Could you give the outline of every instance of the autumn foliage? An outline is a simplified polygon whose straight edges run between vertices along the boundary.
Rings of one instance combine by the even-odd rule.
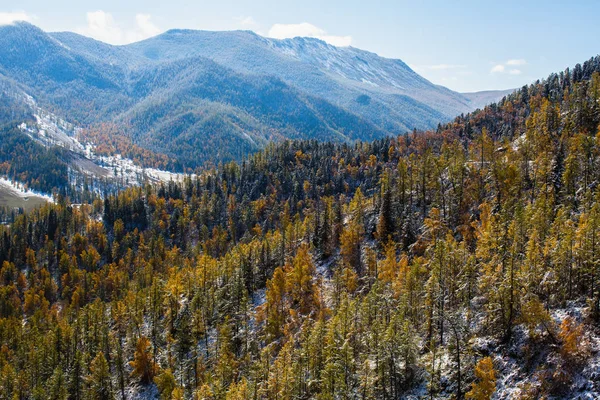
[[[495,384],[508,372],[502,361],[511,358],[515,379],[561,382],[562,397],[575,393],[572,383],[585,380],[586,342],[600,319],[600,185],[600,77],[593,63],[520,89],[499,103],[440,126],[437,132],[418,132],[368,143],[339,144],[299,141],[274,145],[240,163],[228,163],[180,181],[121,190],[90,203],[72,204],[67,196],[28,213],[15,212],[9,225],[0,225],[0,398],[122,399],[135,390],[175,399],[398,399],[419,393],[431,398],[488,398],[506,395],[506,387]],[[555,384],[522,385],[534,399],[558,395]]]
[[[133,360],[129,363],[133,370],[131,375],[134,377],[139,378],[140,382],[145,383],[151,382],[158,371],[158,367],[154,361],[151,352],[151,345],[149,339],[145,337],[140,337],[137,342]]]
[[[477,380],[473,384],[471,390],[466,395],[467,399],[482,400],[489,400],[495,391],[496,385],[496,375],[491,357],[485,357],[476,364],[474,372]]]

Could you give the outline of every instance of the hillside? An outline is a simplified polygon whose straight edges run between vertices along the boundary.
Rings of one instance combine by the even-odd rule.
[[[232,162],[177,182],[130,188],[89,204],[71,205],[64,199],[19,217],[8,227],[0,226],[0,398],[27,397],[50,393],[59,397],[248,399],[337,398],[443,398],[591,399],[600,397],[600,289],[598,268],[600,232],[600,56],[581,65],[514,92],[500,102],[431,130],[354,144],[296,140],[271,145],[241,163]]]
[[[0,161],[0,179],[4,181],[0,203],[0,214],[11,214],[14,208],[30,209],[46,201],[51,200],[54,195],[67,196],[74,202],[90,201],[94,198],[129,186],[181,179],[182,175],[165,171],[176,167],[176,161],[141,148],[119,135],[111,135],[110,140],[99,140],[94,134],[68,122],[42,107],[31,97],[22,92],[20,86],[6,79],[0,79],[0,122]],[[160,169],[140,167],[146,163],[157,165]],[[96,146],[90,138],[101,144]],[[111,128],[105,127],[109,132]]]
[[[471,105],[475,108],[483,108],[488,105],[495,103],[499,101],[504,97],[513,93],[516,89],[509,89],[507,90],[492,90],[475,92],[463,93],[461,94],[469,100]]]
[[[387,119],[390,129],[408,130],[434,126],[426,113],[434,110],[445,118],[450,118],[469,109],[468,101],[459,94],[432,84],[414,72],[400,60],[385,59],[374,54],[354,48],[338,48],[317,39],[303,38],[280,40],[268,39],[249,32],[213,32],[182,30],[173,30],[153,38],[127,46],[129,50],[138,55],[156,61],[175,60],[197,55],[209,58],[240,72],[263,74],[276,77],[302,90],[342,106],[370,120],[383,120],[382,110],[392,114]],[[358,100],[362,96],[368,96],[374,104]],[[416,115],[409,115],[418,108],[423,109]],[[440,115],[433,114],[434,119]]]
[[[115,124],[118,129],[112,133],[142,148],[175,160],[178,169],[187,168],[193,169],[209,161],[241,160],[244,156],[263,148],[270,142],[288,139],[314,139],[350,143],[355,140],[371,140],[418,129],[427,129],[476,108],[469,98],[425,80],[401,61],[388,59],[354,48],[338,48],[316,39],[299,38],[287,40],[267,39],[247,31],[217,32],[173,30],[153,38],[125,46],[112,46],[72,33],[47,33],[28,23],[0,26],[0,79],[12,82],[21,97],[30,96],[44,109],[77,126],[94,131],[96,139],[105,123]],[[156,166],[149,161],[146,166]]]

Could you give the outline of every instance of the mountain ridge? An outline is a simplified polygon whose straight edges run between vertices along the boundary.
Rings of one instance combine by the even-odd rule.
[[[474,108],[466,96],[434,84],[417,74],[402,61],[380,57],[376,54],[351,47],[339,48],[317,39],[301,38],[279,40],[266,38],[249,31],[216,32],[174,29],[146,40],[116,47],[72,32],[47,33],[27,22],[0,27],[0,74],[24,86],[24,92],[61,117],[92,129],[102,123],[116,121],[121,127],[122,134],[140,146],[163,153],[193,168],[209,161],[233,160],[264,147],[270,140],[295,139],[312,139],[341,141],[366,140],[404,133],[416,129],[428,129]],[[164,115],[160,122],[155,115]]]

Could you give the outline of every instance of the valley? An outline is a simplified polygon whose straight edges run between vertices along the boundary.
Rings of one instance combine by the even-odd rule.
[[[31,211],[44,205],[53,200],[49,197],[37,193],[25,191],[17,186],[13,183],[4,179],[0,179],[0,207],[9,209],[22,208],[26,211]]]

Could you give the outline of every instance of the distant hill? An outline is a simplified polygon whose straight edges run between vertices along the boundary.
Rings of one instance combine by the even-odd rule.
[[[270,141],[288,139],[314,139],[346,142],[375,139],[416,129],[428,129],[476,107],[469,97],[431,83],[414,72],[403,61],[387,59],[355,48],[338,48],[316,39],[299,38],[283,40],[268,39],[247,31],[217,32],[172,30],[153,38],[125,46],[114,46],[72,33],[47,33],[27,22],[0,27],[0,78],[12,82],[19,90],[31,96],[44,108],[80,126],[92,128],[107,122],[117,124],[120,132],[138,145],[168,155],[187,167],[195,167],[207,161],[225,161],[235,159],[262,148]]]
[[[463,96],[470,100],[471,104],[474,108],[482,108],[493,103],[497,102],[506,96],[514,92],[517,89],[509,89],[505,90],[492,90],[466,93],[462,93]]]

